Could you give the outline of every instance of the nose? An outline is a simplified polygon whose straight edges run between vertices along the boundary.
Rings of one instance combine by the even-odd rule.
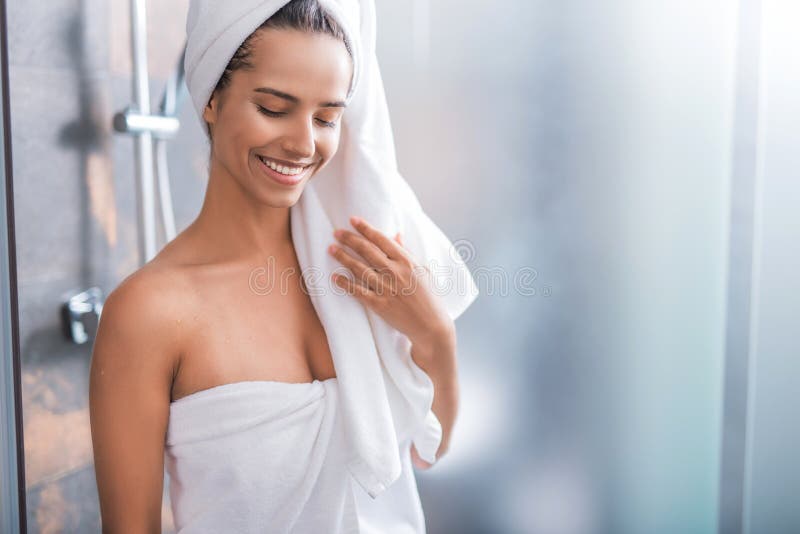
[[[313,118],[299,117],[296,120],[292,121],[291,130],[283,137],[282,148],[295,159],[309,159],[315,154],[315,142],[313,124]]]

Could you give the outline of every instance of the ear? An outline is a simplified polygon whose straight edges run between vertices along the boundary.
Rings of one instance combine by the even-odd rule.
[[[203,111],[203,117],[206,122],[213,125],[216,121],[217,112],[218,108],[217,96],[216,91],[211,97],[207,105]]]

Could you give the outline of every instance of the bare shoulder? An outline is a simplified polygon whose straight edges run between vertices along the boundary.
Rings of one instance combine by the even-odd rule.
[[[177,269],[161,265],[147,264],[123,280],[106,298],[101,315],[96,343],[102,345],[111,340],[118,346],[136,346],[139,350],[137,357],[142,358],[168,354],[172,357],[177,357],[180,351],[180,329],[182,322],[182,305],[187,300],[186,285]]]
[[[192,316],[192,311],[200,297],[198,281],[196,275],[202,239],[193,238],[189,227],[161,249],[157,255],[143,266],[123,279],[105,299],[95,342],[95,356],[101,361],[106,359],[125,360],[131,365],[157,365],[170,371],[170,379],[174,378],[180,363],[180,358],[191,332],[187,330],[191,325],[187,318]],[[125,361],[118,361],[122,365]]]

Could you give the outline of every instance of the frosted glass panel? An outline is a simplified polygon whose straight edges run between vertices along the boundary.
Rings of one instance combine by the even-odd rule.
[[[797,208],[800,197],[800,154],[797,140],[800,133],[800,46],[800,6],[795,2],[768,0],[763,2],[760,160],[756,209],[758,223],[755,244],[757,254],[754,272],[752,335],[753,339],[750,370],[750,410],[748,424],[747,478],[744,514],[745,533],[800,532],[800,509],[797,504],[800,493],[800,425],[796,411],[800,403],[800,339],[797,332],[797,319],[800,315],[800,215]]]
[[[484,293],[458,324],[463,406],[448,460],[419,478],[431,532],[622,533],[716,533],[724,359],[725,305],[732,122],[734,109],[737,8],[724,1],[486,2],[393,2],[379,0],[379,51],[395,126],[400,169],[417,190],[424,206],[453,238],[469,240],[472,271],[503,270],[510,278],[524,266],[536,270],[535,296],[480,285]]]

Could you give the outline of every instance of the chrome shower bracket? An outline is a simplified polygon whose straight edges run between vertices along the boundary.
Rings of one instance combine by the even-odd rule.
[[[101,289],[97,286],[67,297],[62,306],[62,324],[65,335],[76,344],[83,344],[93,338],[97,328],[102,310],[104,299]]]

